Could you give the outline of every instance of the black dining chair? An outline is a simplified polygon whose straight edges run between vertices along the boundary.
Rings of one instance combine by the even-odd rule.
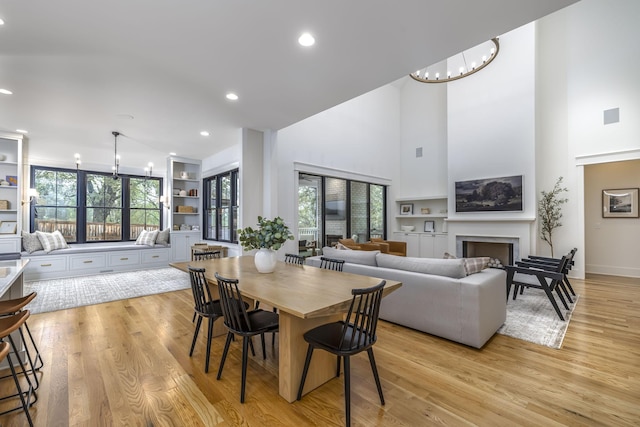
[[[301,399],[306,378],[314,349],[318,348],[329,352],[337,356],[337,370],[336,377],[340,376],[340,361],[344,359],[344,385],[346,425],[350,427],[350,357],[363,351],[367,351],[380,399],[381,405],[385,403],[373,352],[373,346],[377,339],[376,332],[379,310],[383,291],[386,281],[382,280],[378,285],[369,288],[352,290],[353,299],[344,321],[340,321],[321,325],[306,332],[303,337],[308,344],[307,355],[297,396],[297,400]]]
[[[288,253],[286,254],[285,255],[285,263],[292,264],[304,265],[305,261],[305,257],[300,255]]]
[[[345,260],[336,259],[324,257],[321,257],[321,261],[320,268],[338,271],[342,272],[345,261]]]
[[[221,254],[220,251],[216,250],[217,251],[210,251],[204,250],[202,251],[194,251],[193,256],[193,261],[199,261],[213,259],[217,259],[221,258]],[[192,319],[192,323],[196,321],[197,314],[194,310],[194,314]]]
[[[246,380],[246,374],[248,358],[247,352],[253,336],[260,334],[263,352],[263,359],[266,359],[266,353],[264,337],[264,333],[277,332],[279,325],[279,318],[277,313],[260,309],[247,310],[238,286],[238,280],[225,278],[216,273],[215,276],[217,280],[221,306],[224,318],[224,323],[228,330],[226,341],[216,380],[220,380],[231,341],[234,335],[242,336],[243,340],[241,384],[240,402],[244,403]]]
[[[208,328],[206,349],[205,370],[208,374],[213,327],[215,320],[222,317],[223,313],[220,304],[220,300],[212,298],[212,293],[206,278],[204,268],[196,268],[189,266],[188,268],[190,276],[191,286],[195,304],[194,309],[197,317],[197,321],[191,346],[189,356],[192,357],[203,318],[208,318]],[[245,302],[245,308],[249,306]]]

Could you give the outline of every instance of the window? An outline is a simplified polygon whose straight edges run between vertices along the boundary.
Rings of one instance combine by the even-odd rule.
[[[159,197],[163,179],[121,175],[116,181],[109,173],[70,170],[32,166],[32,181],[39,194],[37,206],[31,206],[31,231],[37,230],[51,232],[57,229],[61,231],[67,242],[127,241],[136,239],[142,229],[153,230],[160,229],[162,221]]]
[[[386,201],[385,195],[386,187],[381,185],[330,177],[319,176],[300,173],[298,182],[299,240],[313,239],[323,246],[337,243],[338,239],[354,237],[359,242],[364,242],[373,237],[385,238],[386,230],[385,223]]]
[[[238,169],[203,179],[205,197],[204,202],[205,206],[204,229],[204,239],[237,243],[237,231],[239,203],[239,178]]]

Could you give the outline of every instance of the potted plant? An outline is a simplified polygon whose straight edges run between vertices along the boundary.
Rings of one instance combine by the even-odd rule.
[[[554,230],[562,225],[560,219],[562,218],[561,205],[567,202],[569,199],[561,197],[561,193],[569,191],[566,188],[561,186],[563,178],[559,177],[553,188],[550,192],[542,191],[538,206],[538,211],[540,218],[540,235],[543,241],[549,244],[552,258],[554,255],[552,235]]]
[[[239,230],[239,240],[242,247],[246,250],[258,250],[255,255],[255,263],[257,270],[261,273],[270,273],[274,271],[277,259],[276,252],[287,240],[293,240],[294,237],[282,218],[278,217],[271,220],[258,215],[258,227],[254,229],[253,227],[248,227]]]

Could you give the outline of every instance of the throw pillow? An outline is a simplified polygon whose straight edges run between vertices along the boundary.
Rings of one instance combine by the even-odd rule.
[[[158,232],[155,242],[158,245],[168,246],[170,242],[170,230],[171,229],[167,228],[166,229]]]
[[[457,259],[457,257],[447,252],[445,252],[443,258],[446,259]]]
[[[490,257],[477,257],[473,258],[464,258],[465,269],[468,275],[480,272],[487,267],[491,259]]]
[[[346,246],[341,243],[337,243],[336,248],[338,250],[352,250],[352,249]]]
[[[57,230],[52,233],[48,233],[39,231],[36,231],[36,234],[45,252],[48,253],[54,250],[60,249],[64,249],[69,247],[60,231]]]
[[[22,230],[22,242],[23,250],[31,254],[36,251],[43,250],[43,247],[36,233],[29,233]]]
[[[158,231],[157,230],[153,231],[142,230],[142,231],[139,235],[135,243],[135,245],[145,245],[153,247],[155,244],[158,233]]]

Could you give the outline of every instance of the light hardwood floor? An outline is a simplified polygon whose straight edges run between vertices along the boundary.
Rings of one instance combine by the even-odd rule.
[[[378,342],[374,348],[387,405],[381,407],[365,353],[352,361],[352,425],[375,426],[406,426],[447,425],[452,426],[575,425],[640,426],[640,280],[591,275],[586,281],[571,280],[580,298],[560,351],[496,334],[481,351],[381,321]],[[193,331],[191,291],[175,292],[32,316],[28,321],[45,356],[38,402],[30,410],[37,426],[238,426],[344,426],[343,377],[335,379],[291,405],[278,396],[276,349],[270,346],[266,363],[261,357],[250,359],[245,404],[239,404],[241,340],[233,343],[221,381],[215,379],[224,341],[222,336],[213,341],[210,373],[204,374],[204,344],[207,338],[202,332],[193,358],[187,356]],[[0,417],[2,426],[27,426],[24,415],[18,412]],[[5,379],[1,386],[5,392],[9,384]]]

